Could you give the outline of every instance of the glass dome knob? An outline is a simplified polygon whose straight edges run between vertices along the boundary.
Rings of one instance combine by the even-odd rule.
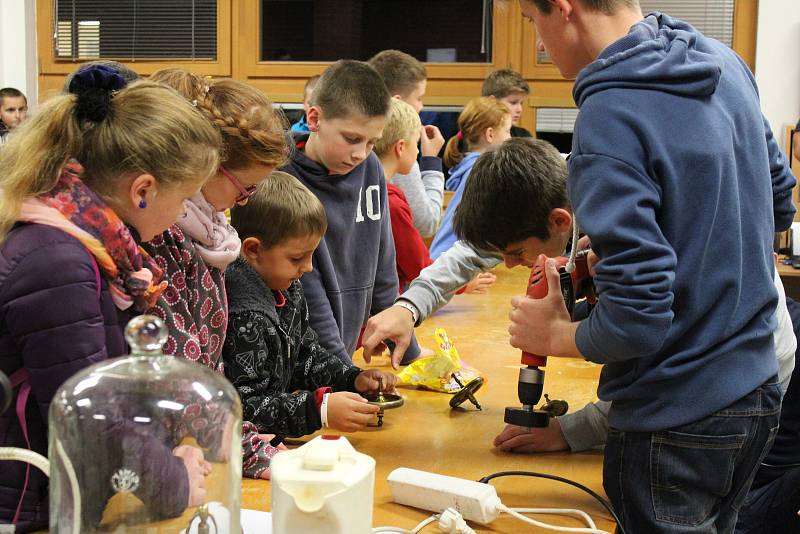
[[[134,318],[129,322],[125,329],[125,338],[131,349],[131,355],[162,355],[162,349],[168,338],[168,331],[163,321],[158,317],[151,315],[142,315]]]

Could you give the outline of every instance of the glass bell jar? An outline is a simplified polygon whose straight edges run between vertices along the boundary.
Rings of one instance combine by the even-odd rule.
[[[241,405],[237,392],[225,378],[198,363],[161,354],[168,332],[159,318],[140,315],[129,322],[125,333],[132,355],[104,361],[84,369],[65,382],[52,399],[49,417],[50,500],[50,532],[74,534],[92,532],[134,533],[204,533],[215,534],[240,533],[241,457]]]

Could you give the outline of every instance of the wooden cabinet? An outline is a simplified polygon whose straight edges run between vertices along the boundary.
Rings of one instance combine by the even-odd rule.
[[[521,72],[531,85],[531,93],[520,124],[531,131],[536,132],[536,110],[542,108],[574,108],[571,92],[572,82],[562,79],[556,68],[537,52],[535,30],[529,22],[523,20],[517,0],[495,0],[475,4],[491,6],[491,61],[487,63],[427,63],[429,76],[426,103],[430,106],[463,106],[469,99],[479,96],[483,79],[493,70],[500,68],[512,68]],[[313,61],[306,62],[262,60],[262,0],[217,0],[217,51],[215,60],[172,59],[127,61],[117,57],[145,76],[164,66],[182,66],[199,74],[243,80],[263,90],[275,102],[292,103],[301,102],[303,86],[307,78],[323,71],[331,62]],[[57,0],[37,0],[37,26],[39,61],[39,90],[43,98],[60,89],[67,74],[76,68],[78,61],[56,59],[54,14]],[[757,0],[735,0],[733,46],[752,67],[755,56],[755,43]],[[364,0],[341,0],[337,5],[350,6],[324,17],[329,38],[313,45],[353,49],[348,43],[334,43],[338,29],[344,36],[350,14],[364,9]],[[308,24],[305,20],[295,20],[290,28],[281,28],[283,36],[291,31],[301,33]],[[452,17],[457,20],[475,16],[453,10]],[[423,3],[425,10],[434,9],[434,4]],[[387,7],[387,17],[392,17],[392,10]],[[324,14],[313,13],[314,20]],[[406,31],[412,32],[417,29],[409,26]],[[427,11],[418,14],[425,18]]]

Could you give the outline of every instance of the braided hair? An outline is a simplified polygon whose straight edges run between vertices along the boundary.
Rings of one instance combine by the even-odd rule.
[[[151,80],[165,84],[175,89],[191,102],[221,132],[223,141],[222,164],[230,169],[240,169],[253,164],[259,164],[276,167],[285,162],[288,156],[289,148],[284,132],[287,126],[284,118],[273,109],[271,101],[260,91],[246,84],[230,79],[215,80],[198,76],[182,69],[172,68],[159,70],[151,76]]]

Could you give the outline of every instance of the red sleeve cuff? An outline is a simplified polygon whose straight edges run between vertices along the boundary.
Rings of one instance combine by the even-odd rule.
[[[463,294],[466,290],[467,286],[465,285],[456,291],[457,296],[458,295]]]
[[[317,389],[314,393],[315,397],[315,404],[317,409],[319,410],[321,406],[323,400],[324,394],[333,392],[331,387],[322,387]]]

